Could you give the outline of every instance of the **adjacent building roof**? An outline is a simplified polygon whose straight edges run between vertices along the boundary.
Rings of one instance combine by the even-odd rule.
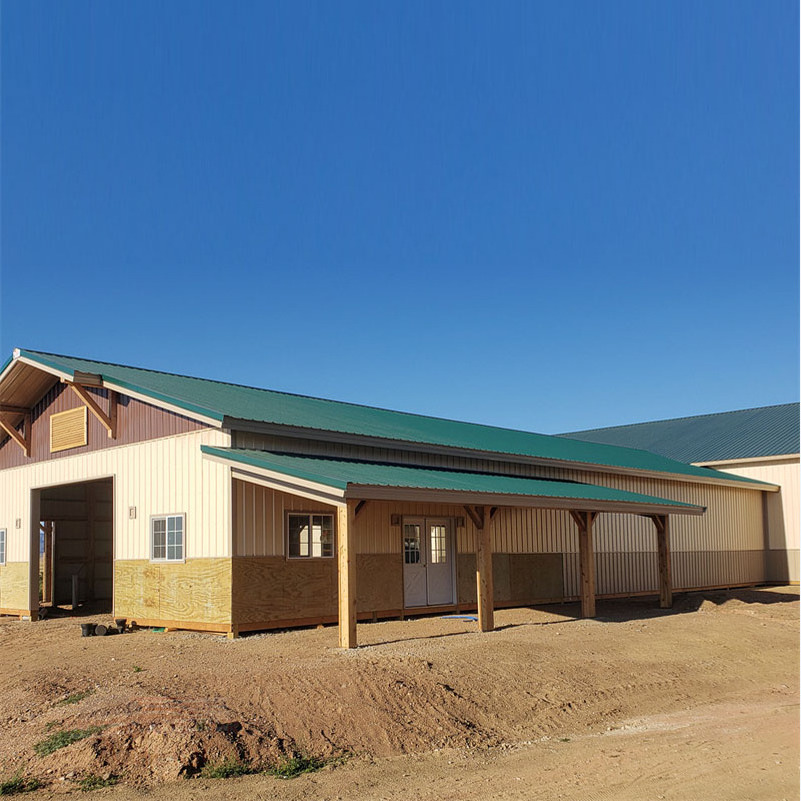
[[[42,388],[26,371],[37,373],[44,370],[62,378],[80,381],[81,376],[100,376],[104,386],[161,403],[219,425],[234,428],[253,423],[277,427],[288,433],[317,437],[323,431],[351,437],[360,442],[379,442],[384,447],[424,446],[429,449],[460,449],[467,455],[516,457],[541,463],[639,474],[644,472],[667,477],[726,483],[770,489],[774,486],[743,477],[694,466],[641,450],[573,440],[566,438],[450,420],[250,387],[126,366],[27,350],[17,350],[0,372],[0,403],[24,405],[26,390],[33,394]]]
[[[559,436],[571,439],[647,450],[675,460],[697,463],[713,462],[799,453],[799,403],[784,404],[726,412],[566,433]]]
[[[211,457],[264,472],[290,477],[340,491],[343,498],[351,492],[358,498],[399,498],[398,490],[415,490],[413,500],[427,500],[436,492],[438,500],[503,505],[524,505],[541,507],[660,513],[703,514],[703,507],[643,494],[583,483],[557,480],[520,478],[486,473],[418,468],[363,461],[302,457],[263,451],[201,446],[203,453]]]

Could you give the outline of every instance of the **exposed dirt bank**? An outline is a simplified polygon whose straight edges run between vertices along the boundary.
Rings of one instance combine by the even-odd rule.
[[[681,595],[669,614],[654,608],[653,601],[600,602],[597,621],[575,621],[575,606],[500,611],[496,616],[498,631],[481,636],[470,621],[435,618],[359,625],[360,649],[339,652],[335,627],[246,637],[232,642],[212,635],[141,632],[106,638],[79,638],[78,618],[55,619],[33,624],[0,618],[0,776],[18,773],[44,781],[43,796],[74,790],[85,776],[120,776],[120,785],[101,794],[133,799],[166,782],[175,801],[212,793],[219,798],[486,798],[798,798],[798,600],[796,588]],[[258,775],[240,779],[175,781],[226,760],[265,766],[299,752],[325,757],[349,754],[347,764],[286,782]],[[90,734],[45,756],[36,753],[37,744],[75,730]]]

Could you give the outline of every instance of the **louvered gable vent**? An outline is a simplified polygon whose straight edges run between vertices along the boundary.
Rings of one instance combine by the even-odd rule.
[[[87,408],[84,406],[70,410],[53,414],[50,419],[50,449],[51,453],[87,445]]]

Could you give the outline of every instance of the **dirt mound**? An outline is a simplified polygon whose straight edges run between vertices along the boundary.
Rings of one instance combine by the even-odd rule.
[[[600,602],[598,621],[578,621],[567,608],[499,610],[496,632],[480,635],[472,622],[434,617],[360,625],[360,648],[349,653],[338,650],[336,627],[252,636],[233,641],[211,635],[139,632],[116,637],[80,638],[77,619],[48,620],[34,624],[0,618],[0,669],[6,679],[0,687],[0,780],[18,773],[44,781],[52,789],[70,789],[82,778],[118,776],[124,785],[149,786],[200,775],[205,767],[235,762],[254,768],[272,766],[286,757],[305,755],[323,759],[348,754],[372,759],[411,754],[471,752],[531,742],[565,742],[613,729],[626,720],[729,701],[734,688],[762,688],[774,700],[794,701],[797,686],[798,594],[767,590],[680,597],[671,614],[655,608],[653,601]]]
[[[58,743],[57,738],[65,733],[76,732],[87,735],[68,747],[63,747],[41,757],[39,769],[56,778],[78,778],[90,775],[124,777],[130,784],[153,784],[197,775],[207,766],[234,763],[255,766],[272,764],[296,751],[291,744],[278,737],[265,720],[252,719],[243,724],[221,701],[183,701],[157,696],[152,696],[110,708],[104,705],[82,714],[72,716],[57,726],[50,726],[51,734],[36,744]]]

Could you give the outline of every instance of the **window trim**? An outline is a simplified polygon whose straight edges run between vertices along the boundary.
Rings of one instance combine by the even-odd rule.
[[[285,560],[301,560],[306,561],[310,560],[331,559],[335,559],[337,552],[337,516],[336,512],[327,510],[286,510],[284,517],[284,536]],[[328,516],[332,518],[332,552],[330,556],[314,556],[310,554],[306,556],[299,555],[295,556],[290,555],[289,548],[289,519],[291,515],[311,517],[318,515]]]
[[[0,528],[0,536],[2,539],[2,558],[0,558],[0,566],[5,566],[7,563],[8,537],[6,528]]]
[[[159,514],[151,515],[149,525],[150,532],[149,541],[149,561],[153,563],[161,563],[180,564],[186,562],[186,513],[165,513]],[[165,543],[165,557],[161,558],[154,557],[154,521],[159,520],[165,520],[165,527],[167,519],[173,517],[182,519],[182,556],[178,559],[171,559],[166,556],[167,551],[166,540]]]

